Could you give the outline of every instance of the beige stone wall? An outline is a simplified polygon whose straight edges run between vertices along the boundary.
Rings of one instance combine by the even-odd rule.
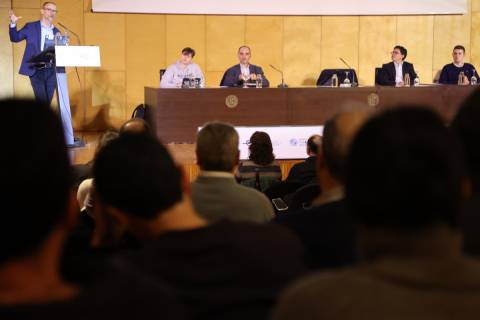
[[[462,16],[369,16],[335,17],[228,16],[153,15],[120,14],[93,14],[89,0],[56,0],[59,12],[57,19],[79,33],[84,44],[101,46],[102,65],[100,69],[79,69],[80,84],[74,69],[68,70],[75,128],[100,129],[110,125],[117,126],[129,117],[134,107],[143,101],[143,87],[159,85],[159,69],[175,62],[182,47],[191,46],[198,52],[195,60],[205,72],[208,85],[214,86],[218,84],[225,69],[236,63],[236,50],[242,43],[252,47],[252,62],[261,65],[273,85],[280,83],[280,75],[267,66],[271,63],[284,70],[286,82],[291,86],[313,85],[322,69],[327,68],[344,67],[337,57],[344,57],[357,71],[361,85],[372,85],[374,81],[374,68],[389,60],[389,53],[395,44],[402,44],[409,49],[408,61],[414,63],[422,82],[431,82],[440,68],[451,60],[451,50],[454,45],[461,44],[467,48],[467,59],[480,68],[480,0],[469,0],[469,14]],[[24,16],[19,24],[38,19],[41,0],[0,0],[0,15],[4,17],[4,28],[0,28],[0,96],[32,96],[29,79],[17,74],[25,44],[21,43],[12,45],[8,39],[8,10],[12,4],[17,15]],[[87,105],[85,122],[83,104]]]

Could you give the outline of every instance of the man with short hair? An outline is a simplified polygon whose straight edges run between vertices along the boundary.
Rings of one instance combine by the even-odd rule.
[[[27,62],[32,58],[48,48],[55,45],[54,36],[61,31],[53,25],[53,20],[57,13],[57,5],[53,2],[44,2],[40,10],[41,16],[41,20],[27,23],[22,29],[17,30],[17,21],[23,17],[17,17],[10,9],[10,25],[9,30],[10,40],[14,43],[26,40],[26,45],[19,72],[22,75],[29,76],[35,98],[39,102],[50,104],[57,84],[55,67],[53,63],[42,65],[37,65]],[[59,72],[65,72],[64,68],[57,68]]]
[[[210,225],[193,207],[189,193],[190,186],[164,146],[158,140],[148,136],[132,135],[123,135],[102,149],[95,160],[94,171],[98,209],[112,217],[119,227],[144,242],[144,250],[129,259],[142,272],[162,279],[179,292],[180,297],[189,307],[196,319],[266,319],[279,291],[296,276],[303,271],[303,251],[297,239],[285,229],[278,226],[238,223],[225,220]]]
[[[462,153],[457,141],[445,126],[442,119],[425,106],[417,107],[406,106],[389,110],[372,119],[358,132],[351,149],[346,172],[346,195],[347,207],[359,226],[359,248],[365,261],[355,267],[312,276],[303,279],[286,291],[273,316],[274,320],[333,319],[409,319],[413,320],[436,319],[476,319],[480,311],[480,261],[463,257],[461,251],[462,237],[459,227],[459,212],[464,196],[464,171]]]
[[[453,62],[444,66],[439,79],[439,83],[444,84],[448,84],[469,85],[472,77],[475,76],[478,80],[478,74],[472,64],[464,62],[465,56],[465,46],[458,45],[454,47],[452,54]]]
[[[197,162],[200,168],[200,172],[197,178],[192,184],[192,198],[194,207],[200,215],[210,222],[215,222],[225,218],[234,221],[245,221],[259,223],[270,221],[274,216],[273,208],[266,196],[257,190],[243,186],[236,182],[234,174],[239,161],[239,139],[238,134],[232,126],[221,122],[213,122],[205,124],[197,135],[196,150]]]
[[[345,166],[351,144],[357,132],[370,114],[363,110],[352,111],[339,113],[325,123],[321,147],[317,156],[316,166],[318,182],[320,187],[321,193],[313,202],[312,208],[306,209],[277,216],[274,221],[289,228],[301,239],[307,251],[308,265],[311,269],[321,269],[337,267],[353,264],[357,260],[356,243],[356,229],[353,221],[346,209],[344,198],[344,186]]]
[[[286,179],[286,183],[296,183],[299,187],[316,181],[316,164],[317,156],[321,147],[321,136],[316,134],[309,137],[307,141],[307,146],[306,150],[308,157],[305,161],[296,164],[290,169],[289,174]]]
[[[17,119],[30,125],[20,127],[16,121],[7,121],[0,128],[0,142],[6,152],[0,158],[1,174],[0,201],[5,204],[0,229],[0,319],[105,319],[106,315],[114,319],[159,319],[163,318],[184,319],[178,304],[163,288],[158,281],[152,281],[148,284],[140,278],[131,276],[128,272],[111,273],[90,286],[82,286],[65,281],[60,273],[60,262],[64,243],[76,221],[78,210],[73,193],[70,189],[71,170],[60,121],[57,116],[47,105],[25,100],[2,100],[0,104],[0,117],[4,119]]]
[[[379,76],[379,84],[386,86],[393,86],[402,87],[406,85],[405,81],[407,74],[412,87],[414,84],[414,80],[418,77],[414,69],[413,64],[405,61],[407,54],[407,50],[404,46],[396,45],[391,53],[392,62],[383,65],[380,71]]]
[[[269,82],[264,73],[261,67],[251,64],[250,65],[251,51],[250,47],[243,45],[238,50],[238,54],[239,64],[231,67],[225,72],[220,84],[220,86],[235,87],[242,87],[245,82],[256,81],[260,76],[262,80],[262,87],[269,87]]]
[[[180,88],[184,82],[186,78],[189,82],[191,78],[192,79],[200,84],[198,85],[203,88],[205,85],[205,78],[203,73],[199,65],[191,62],[195,55],[195,50],[189,47],[185,47],[187,48],[182,49],[180,59],[176,63],[169,66],[161,78],[160,87],[163,88]]]

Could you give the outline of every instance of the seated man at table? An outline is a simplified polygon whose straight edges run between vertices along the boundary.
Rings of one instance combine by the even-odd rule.
[[[386,86],[397,86],[401,87],[405,86],[405,79],[407,74],[409,75],[410,83],[413,86],[414,80],[417,76],[413,64],[404,61],[407,56],[407,49],[402,46],[396,45],[391,54],[392,62],[383,65],[380,71],[378,84]]]
[[[471,64],[464,62],[465,54],[465,50],[464,46],[458,45],[454,47],[452,54],[453,62],[444,66],[440,76],[439,83],[444,84],[448,84],[469,85],[470,83],[471,77],[475,76],[478,81],[478,74],[475,70],[475,67]]]
[[[245,81],[255,81],[260,75],[262,78],[262,87],[269,87],[269,82],[263,72],[261,67],[249,63],[251,56],[251,52],[250,47],[243,45],[238,50],[238,58],[240,63],[228,69],[225,73],[221,81],[220,86],[237,87],[242,87]]]
[[[192,60],[195,55],[195,50],[189,47],[187,47],[182,50],[180,58],[176,63],[169,66],[161,78],[160,87],[163,88],[181,88],[184,79],[194,79],[199,81],[200,88],[205,86],[205,78],[202,71],[198,65],[192,62]]]

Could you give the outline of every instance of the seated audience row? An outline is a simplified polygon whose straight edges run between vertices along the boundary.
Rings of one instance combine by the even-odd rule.
[[[260,191],[264,172],[272,181],[281,179],[280,167],[274,160],[271,140],[265,132],[255,132],[250,142],[250,161],[242,165],[239,159],[239,136],[232,126],[218,122],[205,123],[197,138],[196,155],[201,172],[191,185],[179,166],[143,120],[129,120],[118,133],[107,133],[101,139],[88,173],[90,180],[81,185],[76,202],[72,186],[73,179],[59,119],[47,106],[24,100],[0,100],[0,115],[7,119],[22,119],[32,125],[19,131],[13,120],[0,128],[5,154],[0,160],[4,184],[0,198],[10,205],[1,227],[0,288],[0,319],[51,318],[88,319],[271,319],[463,319],[474,319],[480,311],[480,262],[465,255],[478,255],[480,154],[477,150],[480,92],[476,92],[462,107],[448,129],[442,119],[427,107],[403,106],[372,115],[364,110],[343,111],[325,123],[322,141],[315,135],[308,144],[312,156],[290,172],[303,183],[315,176],[321,191],[312,208],[275,216],[267,197],[259,191],[235,182],[235,171]],[[321,271],[303,277],[307,267]]]
[[[345,173],[346,206],[358,226],[358,246],[362,263],[347,269],[311,275],[302,279],[286,291],[275,310],[273,319],[476,319],[480,310],[480,261],[463,256],[460,217],[462,202],[469,197],[461,147],[454,134],[445,127],[441,118],[426,108],[413,108],[407,107],[387,111],[374,117],[361,128],[352,145]]]

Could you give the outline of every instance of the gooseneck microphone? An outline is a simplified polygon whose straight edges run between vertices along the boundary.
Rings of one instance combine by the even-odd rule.
[[[283,72],[279,69],[275,67],[271,64],[269,66],[281,74],[281,84],[280,84],[276,87],[281,88],[288,88],[288,85],[284,83],[284,77]]]
[[[76,38],[78,42],[78,45],[81,45],[81,41],[79,35],[67,27],[63,24],[59,22],[57,22],[58,24],[59,25],[67,31],[74,35]]]

